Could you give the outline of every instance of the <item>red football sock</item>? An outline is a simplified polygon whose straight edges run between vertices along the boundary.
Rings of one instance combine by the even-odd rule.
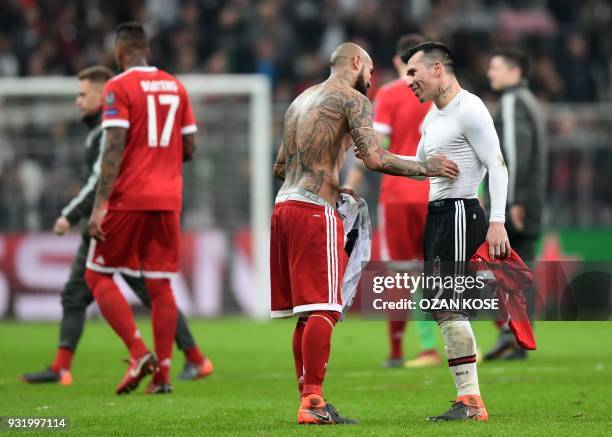
[[[62,347],[57,349],[55,358],[51,366],[51,370],[57,373],[62,369],[65,370],[71,370],[71,364],[74,353],[72,350]]]
[[[312,394],[316,394],[322,396],[322,386],[330,353],[332,332],[335,325],[339,318],[340,313],[329,311],[314,311],[309,316],[305,326],[302,341],[302,353],[304,372],[304,383],[302,393],[303,397]]]
[[[205,361],[205,357],[197,345],[194,346],[189,348],[184,351],[185,357],[188,362],[196,364],[200,364]]]
[[[156,384],[169,383],[170,379],[170,365],[162,364],[161,361],[154,373],[153,378],[153,383]]]
[[[155,350],[160,366],[160,376],[163,382],[169,382],[169,372],[176,329],[178,311],[172,291],[169,279],[157,279],[145,278],[146,286],[151,302],[153,331]]]
[[[88,269],[85,274],[85,279],[94,297],[100,308],[102,314],[112,328],[121,338],[129,350],[131,357],[136,359],[142,357],[148,350],[141,338],[140,334],[134,321],[132,312],[129,305],[114,282],[111,275],[99,273]]]
[[[403,359],[403,340],[406,323],[406,320],[400,321],[394,321],[390,320],[388,323],[388,329],[390,344],[391,348],[390,359]]]
[[[293,337],[293,351],[296,374],[299,392],[302,396],[304,381],[304,369],[302,355],[302,340],[304,331],[308,318],[306,317],[300,317],[297,322]]]

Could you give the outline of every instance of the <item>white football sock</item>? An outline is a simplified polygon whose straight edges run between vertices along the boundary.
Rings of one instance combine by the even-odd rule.
[[[457,391],[457,396],[470,395],[480,395],[476,364],[476,344],[474,335],[469,320],[446,320],[439,323],[440,328],[445,341],[445,348],[449,364],[449,368],[453,377]]]

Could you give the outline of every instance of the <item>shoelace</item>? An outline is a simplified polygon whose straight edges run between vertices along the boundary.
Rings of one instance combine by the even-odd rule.
[[[352,419],[340,416],[336,409],[332,404],[328,403],[327,402],[326,408],[330,415],[330,416],[334,422],[339,423],[347,423],[351,424],[356,423],[358,422],[353,419]]]
[[[470,407],[463,402],[461,401],[450,401],[452,404],[451,408],[447,411],[447,414],[453,412],[460,410],[463,407],[469,408]]]
[[[338,412],[337,411],[334,406],[328,403],[327,402],[328,410],[328,411],[332,417],[333,418],[335,418],[339,416]]]

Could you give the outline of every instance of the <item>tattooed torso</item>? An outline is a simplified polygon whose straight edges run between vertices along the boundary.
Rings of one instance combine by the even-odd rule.
[[[285,149],[285,178],[283,189],[287,188],[300,187],[315,193],[334,204],[339,191],[339,173],[344,161],[347,148],[353,143],[345,111],[345,107],[356,91],[349,89],[345,84],[329,80],[321,84],[311,87],[293,101],[285,116],[283,142]]]

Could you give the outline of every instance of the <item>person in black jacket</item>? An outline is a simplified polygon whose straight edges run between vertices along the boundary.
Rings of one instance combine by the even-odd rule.
[[[496,130],[500,139],[502,152],[508,167],[509,180],[506,219],[508,234],[512,247],[527,264],[535,260],[535,245],[542,229],[542,215],[546,186],[546,139],[545,122],[542,110],[527,85],[527,80],[529,65],[527,55],[516,49],[507,48],[494,51],[489,64],[488,76],[492,89],[502,94],[493,116]],[[498,344],[484,356],[485,360],[502,358],[519,359],[526,357],[526,351],[516,345],[513,336],[507,327],[502,327]],[[533,312],[534,290],[529,288],[526,292],[530,316]]]
[[[72,383],[71,364],[74,353],[83,331],[87,307],[93,302],[94,298],[85,281],[84,276],[90,241],[87,222],[91,212],[96,192],[104,141],[104,131],[101,126],[102,112],[102,100],[104,85],[113,75],[109,69],[103,66],[97,65],[85,69],[78,74],[78,94],[75,102],[82,114],[82,121],[90,128],[85,142],[86,149],[84,173],[86,182],[80,191],[61,212],[54,225],[53,232],[58,235],[65,235],[70,228],[80,224],[82,240],[72,264],[69,278],[61,294],[61,301],[63,312],[60,327],[60,340],[54,361],[50,367],[42,371],[22,375],[22,381],[29,383],[42,383],[47,382],[68,385]],[[179,311],[176,334],[176,344],[185,353],[186,361],[179,378],[192,380],[208,376],[213,370],[212,362],[202,354],[191,333],[184,315]],[[143,278],[121,275],[146,307],[150,307],[150,302]]]

